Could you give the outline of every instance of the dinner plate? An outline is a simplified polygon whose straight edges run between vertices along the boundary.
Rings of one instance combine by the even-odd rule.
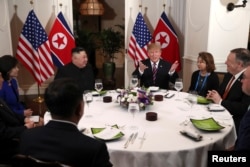
[[[152,92],[154,92],[159,91],[159,87],[155,86],[150,86],[148,89]]]
[[[111,126],[103,128],[91,128],[91,131],[94,137],[94,138],[105,141],[110,141],[117,140],[124,136],[124,133],[121,132],[117,125],[112,125],[114,126]]]
[[[209,111],[223,111],[226,109],[224,107],[218,104],[211,104],[207,107]]]
[[[200,104],[207,104],[211,103],[211,100],[207,99],[206,98],[202,96],[198,96],[197,99],[197,103]]]
[[[217,123],[213,118],[201,119],[197,120],[199,119],[193,119],[191,118],[190,120],[195,127],[202,130],[207,131],[217,131],[223,129],[224,127]]]

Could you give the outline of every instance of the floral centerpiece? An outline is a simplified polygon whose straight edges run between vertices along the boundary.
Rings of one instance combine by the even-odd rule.
[[[153,95],[150,91],[151,90],[146,90],[142,89],[134,90],[128,89],[126,90],[122,90],[118,96],[119,102],[120,100],[120,105],[127,108],[130,102],[131,103],[138,103],[141,110],[145,110],[146,106],[148,105],[152,105],[154,100],[154,96]]]

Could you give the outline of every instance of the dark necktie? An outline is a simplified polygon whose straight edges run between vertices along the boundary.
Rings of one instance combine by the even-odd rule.
[[[229,92],[233,82],[235,78],[233,75],[227,86],[222,97],[223,100],[226,98]]]
[[[155,85],[156,76],[157,70],[156,63],[153,63],[153,82]]]

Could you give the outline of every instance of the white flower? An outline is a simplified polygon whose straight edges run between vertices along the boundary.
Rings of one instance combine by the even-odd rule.
[[[141,102],[139,105],[140,107],[144,107],[144,103]]]
[[[121,102],[125,102],[126,99],[123,97],[121,98]]]

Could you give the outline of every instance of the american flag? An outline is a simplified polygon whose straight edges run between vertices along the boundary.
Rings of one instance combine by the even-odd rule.
[[[130,37],[128,53],[134,61],[135,65],[136,66],[137,66],[139,61],[143,60],[148,58],[147,51],[147,44],[151,41],[152,37],[150,32],[147,26],[141,13],[139,12],[136,19],[135,24],[133,28],[131,37]]]
[[[38,19],[33,10],[31,10],[28,15],[25,22],[21,33],[19,39],[18,43],[16,56],[31,73],[34,77],[38,84],[40,85],[54,74],[54,68],[51,56],[50,47],[47,35],[44,29]]]

